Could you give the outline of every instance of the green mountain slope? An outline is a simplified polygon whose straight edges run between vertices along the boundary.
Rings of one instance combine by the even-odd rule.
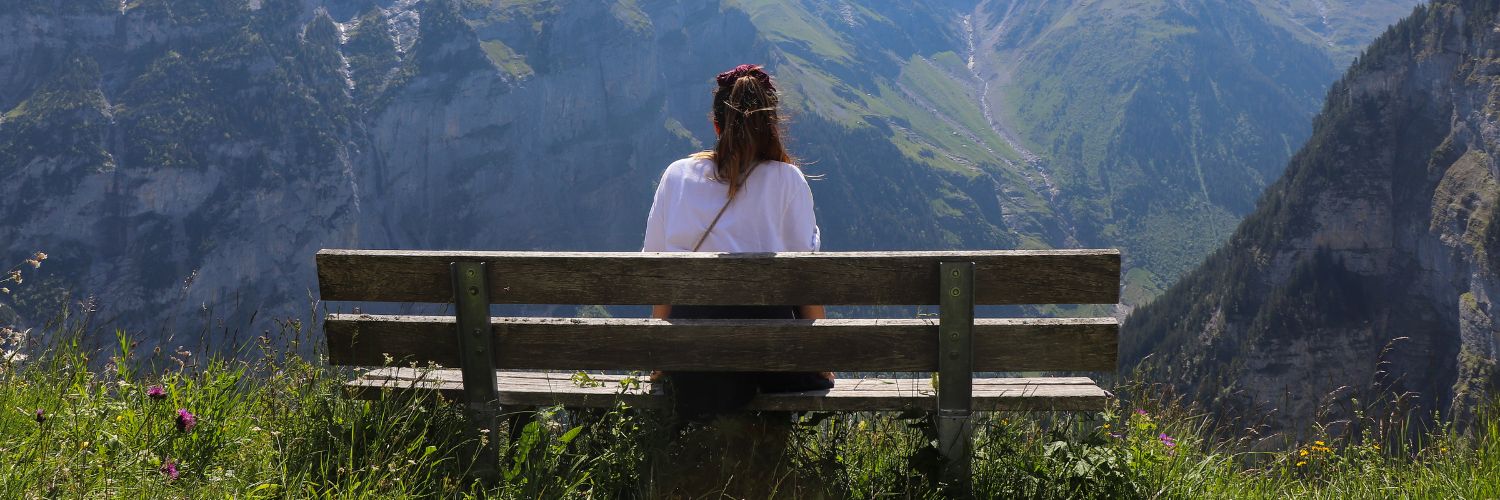
[[[1359,18],[1349,19],[1354,8],[1328,12],[1342,29],[1323,38],[1299,24],[1293,8],[1269,2],[1120,0],[1096,2],[981,2],[974,13],[982,40],[994,51],[979,58],[998,98],[987,104],[1039,158],[1036,168],[1047,173],[1060,193],[1053,205],[1075,224],[1080,242],[1122,247],[1128,266],[1126,303],[1136,304],[1172,281],[1218,245],[1304,139],[1318,101],[1345,61],[1343,53],[1375,36],[1366,19],[1385,12],[1389,23],[1415,1],[1368,1]]]
[[[1486,1],[1446,0],[1423,7],[1375,41],[1332,89],[1308,141],[1226,244],[1153,304],[1138,309],[1126,324],[1121,363],[1127,368],[1150,358],[1151,373],[1227,417],[1273,411],[1272,425],[1299,431],[1319,411],[1333,411],[1336,418],[1364,405],[1387,403],[1402,393],[1401,403],[1463,421],[1476,402],[1500,383],[1495,366],[1500,336],[1494,299],[1500,286],[1496,255],[1500,167],[1496,117],[1500,115],[1499,38],[1493,28],[1500,19],[1500,6]]]

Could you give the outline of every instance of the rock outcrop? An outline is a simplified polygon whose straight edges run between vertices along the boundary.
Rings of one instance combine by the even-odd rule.
[[[1500,6],[1486,1],[1446,0],[1421,8],[1374,42],[1330,92],[1309,140],[1226,245],[1157,301],[1139,309],[1126,324],[1122,361],[1127,369],[1148,358],[1149,372],[1229,419],[1271,413],[1270,424],[1280,430],[1304,432],[1315,418],[1351,419],[1356,409],[1371,413],[1377,409],[1464,420],[1474,404],[1500,384],[1496,294],[1500,289],[1500,269],[1497,265],[1500,129]]]

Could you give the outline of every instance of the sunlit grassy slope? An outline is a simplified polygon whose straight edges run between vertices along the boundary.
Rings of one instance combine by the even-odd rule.
[[[0,364],[0,493],[4,498],[649,498],[675,494],[800,498],[937,498],[929,479],[937,464],[928,422],[919,414],[807,414],[788,436],[728,426],[672,433],[661,415],[624,407],[582,411],[548,408],[497,437],[474,433],[456,404],[423,398],[352,401],[341,397],[339,386],[351,373],[272,347],[297,336],[293,334],[249,346],[242,362],[187,352],[132,352],[128,337],[106,351],[88,351],[72,343],[26,347],[34,356],[24,365]],[[1259,442],[1277,451],[1246,452],[1258,442],[1241,431],[1213,434],[1193,410],[1163,400],[1154,386],[1124,385],[1115,389],[1134,398],[1103,413],[988,414],[979,416],[973,480],[980,498],[1390,498],[1490,498],[1500,493],[1500,418],[1484,411],[1471,429],[1436,429],[1411,442],[1387,439],[1390,420],[1365,415],[1361,433],[1339,434],[1319,424],[1293,437],[1278,435]],[[504,458],[500,469],[487,472],[472,467],[481,443],[491,440]],[[745,438],[756,445],[756,462],[735,462],[746,455]]]

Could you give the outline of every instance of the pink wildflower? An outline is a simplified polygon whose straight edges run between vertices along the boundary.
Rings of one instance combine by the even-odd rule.
[[[43,409],[37,409],[35,412],[35,421],[39,424],[43,423],[48,419]]]
[[[1146,410],[1142,409],[1136,409],[1135,412],[1137,415],[1146,416],[1147,414]]]
[[[170,459],[166,459],[160,468],[160,472],[171,480],[175,480],[179,478],[179,471],[174,461]]]
[[[178,414],[176,424],[178,430],[184,432],[190,431],[196,424],[196,417],[185,409],[177,409]]]
[[[166,398],[166,394],[163,387],[159,385],[155,385],[147,388],[147,396],[152,399],[156,399],[158,400]]]
[[[1159,439],[1166,447],[1175,447],[1177,443],[1175,439],[1164,433],[1159,434]]]

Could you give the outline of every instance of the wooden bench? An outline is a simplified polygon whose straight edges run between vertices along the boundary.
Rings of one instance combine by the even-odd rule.
[[[620,388],[621,376],[591,375],[599,384],[576,384],[572,377],[580,370],[835,371],[842,375],[833,390],[760,395],[748,405],[752,410],[925,410],[936,412],[939,441],[949,482],[968,482],[972,411],[1039,410],[1095,411],[1104,409],[1110,395],[1086,377],[974,377],[974,372],[1062,372],[1113,371],[1116,365],[1118,325],[1114,317],[974,319],[975,304],[1113,304],[1118,301],[1120,262],[1117,250],[766,253],[758,254],[667,253],[598,253],[323,250],[316,254],[320,289],[324,301],[451,303],[456,314],[439,316],[329,314],[325,324],[329,360],[333,365],[381,366],[346,385],[352,397],[376,398],[384,391],[434,391],[469,404],[492,430],[497,408],[554,405],[597,408],[621,403],[644,408],[665,407],[667,397],[640,376],[640,386]],[[645,304],[739,305],[939,305],[938,318],[789,320],[666,320],[631,318],[560,318],[490,317],[490,304],[640,305]],[[929,378],[849,378],[855,372],[939,372],[936,389]],[[458,367],[445,370],[413,369],[411,364]]]

